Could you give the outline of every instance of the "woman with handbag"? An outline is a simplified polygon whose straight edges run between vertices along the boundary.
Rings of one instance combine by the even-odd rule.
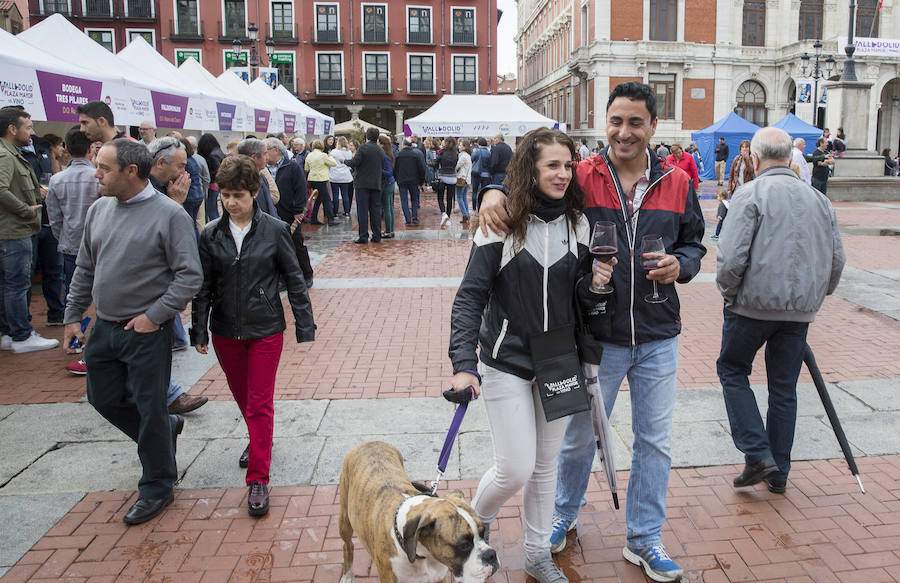
[[[473,250],[453,304],[449,353],[454,371],[452,387],[459,391],[471,386],[484,397],[494,449],[493,465],[482,478],[471,505],[485,526],[485,539],[503,504],[523,487],[525,571],[541,583],[563,583],[569,581],[551,560],[550,545],[558,456],[568,419],[553,417],[544,401],[548,399],[534,381],[543,374],[534,364],[531,348],[565,327],[572,329],[576,321],[574,299],[599,302],[603,298],[589,289],[609,282],[613,265],[590,260],[587,247],[591,231],[583,212],[584,196],[574,176],[575,144],[564,132],[543,128],[527,133],[513,155],[506,179],[511,229],[509,235],[485,234],[475,224]],[[574,369],[581,370],[576,356]],[[582,277],[592,270],[594,277]],[[568,340],[574,344],[574,332]]]
[[[468,227],[469,221],[469,210],[467,198],[467,193],[471,176],[472,163],[470,142],[466,139],[462,139],[459,144],[459,152],[455,169],[456,171],[456,180],[455,189],[456,199],[462,214],[461,223],[464,227]]]
[[[390,138],[385,135],[379,136],[378,143],[385,153],[381,177],[382,181],[382,191],[381,195],[382,209],[382,215],[384,223],[384,228],[382,238],[387,239],[394,238],[394,196],[396,183],[393,174],[393,169],[395,158]]]
[[[296,342],[313,341],[315,328],[309,297],[287,224],[261,211],[256,203],[261,177],[254,161],[247,156],[237,155],[226,157],[218,168],[217,177],[224,216],[208,223],[200,236],[199,251],[204,277],[203,283],[192,304],[191,342],[199,353],[207,354],[210,337],[232,393],[247,426],[250,442],[238,460],[240,467],[247,467],[245,482],[249,486],[248,513],[252,516],[264,516],[269,510],[268,484],[273,438],[275,377],[283,346],[283,336],[286,326],[279,290],[282,281],[286,283],[288,299],[294,315]]]

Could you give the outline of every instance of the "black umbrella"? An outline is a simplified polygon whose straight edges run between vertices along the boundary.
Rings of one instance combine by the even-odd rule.
[[[852,475],[856,478],[862,493],[866,493],[861,481],[856,463],[848,442],[832,402],[810,346],[807,344],[804,349],[804,361],[809,371],[820,397],[827,415]]]
[[[592,421],[598,453],[611,493],[615,509],[619,509],[619,505],[617,493],[617,479],[613,454],[612,435],[596,373],[596,365],[584,363],[583,370],[587,383],[588,394],[590,400]]]

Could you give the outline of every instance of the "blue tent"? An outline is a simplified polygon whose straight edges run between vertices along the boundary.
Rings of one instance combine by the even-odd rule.
[[[724,137],[729,149],[729,153],[725,169],[725,176],[727,180],[732,161],[738,153],[740,142],[745,139],[749,140],[760,127],[731,112],[725,117],[708,127],[692,133],[691,139],[697,146],[703,162],[704,170],[700,174],[700,178],[706,180],[715,180],[715,149],[720,137]]]
[[[785,117],[772,126],[785,130],[793,138],[803,138],[806,143],[804,154],[811,154],[816,148],[815,144],[817,139],[823,134],[823,131],[815,126],[807,123],[790,112]]]

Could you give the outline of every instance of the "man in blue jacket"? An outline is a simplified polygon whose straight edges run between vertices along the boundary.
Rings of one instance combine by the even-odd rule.
[[[699,272],[701,260],[707,251],[701,242],[704,230],[703,216],[690,177],[678,168],[670,168],[647,147],[657,127],[656,97],[648,85],[630,81],[616,86],[607,103],[607,148],[577,165],[576,175],[585,193],[585,211],[590,221],[611,221],[617,226],[617,252],[615,258],[601,268],[611,270],[614,308],[611,335],[598,338],[603,344],[603,359],[596,371],[608,416],[611,412],[624,377],[628,379],[632,411],[633,454],[626,509],[627,541],[622,553],[626,560],[642,567],[654,581],[680,581],[684,571],[669,557],[661,541],[661,531],[666,515],[666,494],[671,461],[669,446],[675,399],[681,317],[675,283],[687,283]],[[559,458],[556,504],[551,550],[557,553],[564,548],[566,533],[573,529],[584,498],[596,449],[589,411],[571,416]],[[480,216],[485,229],[505,230],[504,196],[489,189],[483,198]],[[642,237],[661,235],[666,251],[662,254],[642,256]],[[654,290],[654,281],[665,302],[652,304],[646,299]],[[643,260],[656,260],[656,266],[646,272]]]

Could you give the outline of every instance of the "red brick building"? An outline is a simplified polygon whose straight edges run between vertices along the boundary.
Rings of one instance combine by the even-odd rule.
[[[54,13],[60,13],[96,41],[114,53],[124,48],[136,36],[143,36],[150,44],[158,49],[160,36],[159,15],[160,0],[28,0],[29,19],[31,27]]]
[[[404,118],[415,116],[448,93],[497,93],[496,29],[500,14],[496,0],[407,0],[403,1],[325,0],[161,0],[159,17],[163,32],[158,47],[163,55],[177,64],[192,55],[207,69],[217,75],[230,66],[245,65],[252,49],[248,34],[251,24],[259,30],[256,51],[260,64],[277,67],[281,83],[314,108],[334,117],[337,123],[350,119],[353,114],[388,129],[400,129]],[[231,45],[236,37],[242,41],[242,58],[236,63]],[[266,41],[271,39],[275,45],[271,58],[266,55]]]

